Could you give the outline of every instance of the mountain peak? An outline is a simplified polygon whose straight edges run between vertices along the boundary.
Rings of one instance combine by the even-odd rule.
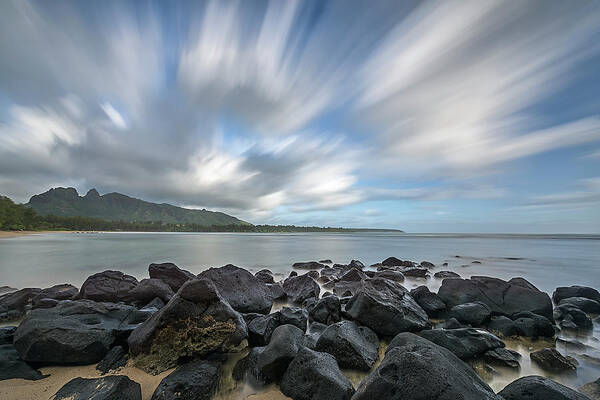
[[[95,188],[91,188],[84,197],[87,198],[96,198],[100,197],[99,193],[98,192]]]

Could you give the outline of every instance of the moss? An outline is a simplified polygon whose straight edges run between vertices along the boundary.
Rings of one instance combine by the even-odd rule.
[[[236,326],[232,319],[224,322],[216,321],[212,316],[207,315],[200,317],[188,318],[174,322],[155,332],[149,352],[136,358],[135,365],[146,372],[156,374],[176,366],[179,359],[184,358],[201,357],[211,352],[218,351],[228,351],[224,347],[227,340],[236,330]]]

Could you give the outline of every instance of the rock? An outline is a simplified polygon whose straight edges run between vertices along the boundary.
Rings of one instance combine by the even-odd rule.
[[[267,284],[267,286],[271,292],[271,293],[273,300],[279,300],[284,299],[286,298],[286,294],[281,283],[277,283],[271,284]]]
[[[460,278],[460,275],[454,272],[450,271],[439,271],[434,274],[434,277],[439,279],[454,278]],[[446,265],[447,267],[447,263],[445,263]]]
[[[298,273],[295,271],[291,271],[288,277],[293,277],[298,276]]]
[[[268,314],[271,309],[273,301],[272,293],[265,283],[254,276],[246,270],[229,264],[220,268],[211,268],[199,274],[198,278],[205,278],[211,280],[215,285],[223,297],[231,306],[236,311],[245,313],[254,312],[264,314]]]
[[[395,257],[388,257],[388,258],[384,260],[381,264],[386,267],[397,267],[395,266],[414,267],[414,263],[410,261],[403,261]]]
[[[315,261],[312,261],[308,262],[298,262],[293,264],[292,267],[296,269],[301,269],[316,270],[321,269],[327,267],[327,266],[321,263]]]
[[[319,300],[312,306],[308,310],[309,317],[313,320],[327,325],[341,321],[341,304],[338,297],[334,296],[326,296]]]
[[[70,381],[61,388],[50,400],[141,400],[141,386],[124,375],[112,375],[99,378],[92,378],[88,379],[79,377]]]
[[[268,284],[272,284],[274,283],[274,279],[272,273],[268,270],[264,269],[255,273],[255,277],[260,280]]]
[[[201,357],[214,352],[218,353],[235,352],[247,335],[247,327],[242,316],[231,307],[224,299],[211,281],[206,279],[194,279],[185,283],[173,297],[169,303],[131,333],[128,340],[130,353],[135,359],[136,365],[147,372],[158,373],[173,367],[183,358]]]
[[[119,271],[109,270],[94,274],[88,277],[82,286],[77,297],[79,299],[87,299],[99,302],[111,302],[116,303],[128,300],[129,294],[138,284],[137,279],[132,276],[123,273]]]
[[[600,398],[600,378],[595,381],[586,384],[579,388],[578,391],[588,396],[590,399],[595,400],[599,400]]]
[[[490,333],[472,328],[460,328],[462,329],[440,330],[430,330],[421,332],[420,336],[432,342],[449,350],[458,357],[464,360],[468,360],[476,357],[490,350],[504,347],[504,343],[498,338]]]
[[[530,353],[531,360],[537,364],[541,368],[548,371],[559,372],[574,370],[578,367],[573,360],[562,355],[556,349],[550,348],[545,348],[540,350]]]
[[[333,261],[329,259],[325,259],[323,260],[319,260],[318,262],[322,264],[333,264]]]
[[[592,320],[588,317],[586,313],[578,308],[570,304],[562,304],[554,309],[554,318],[561,328],[567,329],[586,330],[591,330],[593,326]]]
[[[371,329],[381,336],[392,336],[400,332],[422,330],[429,326],[427,314],[414,300],[405,288],[398,284],[385,279],[375,278],[364,280],[356,294],[347,303],[345,309],[346,313],[350,318]]]
[[[316,280],[319,278],[319,272],[317,271],[312,270],[308,272],[305,274],[309,276],[313,279]]]
[[[555,333],[554,328],[549,320],[546,318],[531,312],[521,312],[513,315],[514,323],[517,330],[517,335],[534,338],[541,337],[553,337]]]
[[[379,340],[377,336],[373,331],[366,327],[361,327],[352,321],[343,321],[331,325],[321,334],[315,346],[315,350],[328,353],[334,356],[340,367],[365,371],[369,371],[372,367],[378,358]]]
[[[365,266],[361,261],[357,260],[351,260],[351,261],[348,265],[349,267],[354,268],[362,269],[366,267]]]
[[[256,348],[260,349],[256,359],[256,366],[261,375],[272,381],[278,382],[290,363],[294,358],[302,346],[304,332],[293,325],[281,325],[275,329],[272,335],[271,340],[267,346],[263,348]]]
[[[375,273],[373,277],[388,279],[392,281],[400,283],[404,282],[405,278],[403,274],[401,272],[389,270],[384,270],[386,271],[379,271]],[[369,272],[371,271],[366,271]]]
[[[574,297],[581,297],[593,300],[600,303],[600,292],[594,288],[582,286],[578,286],[574,285],[569,287],[558,287],[553,294],[552,298],[555,303],[558,304],[564,299]]]
[[[0,327],[0,345],[8,344],[12,344],[13,340],[14,334],[17,328],[16,326],[3,326],[5,327]]]
[[[411,290],[410,294],[417,303],[429,316],[434,317],[438,317],[446,311],[446,305],[437,294],[430,292],[427,286],[423,285]]]
[[[491,313],[491,309],[484,303],[477,301],[478,302],[460,304],[451,308],[449,315],[466,324],[468,324],[474,327],[481,327],[490,317]]]
[[[500,335],[504,337],[508,337],[518,335],[519,331],[516,324],[512,320],[507,317],[503,316],[492,316],[488,325],[488,329],[494,333]]]
[[[328,325],[323,324],[318,322],[312,322],[309,327],[304,337],[303,341],[303,345],[313,350],[315,350],[317,342],[323,332],[327,329]]]
[[[585,396],[569,388],[551,380],[540,376],[526,376],[513,381],[497,394],[506,400],[590,400]]]
[[[292,303],[301,304],[306,300],[313,297],[319,299],[320,289],[319,285],[309,276],[303,275],[299,276],[291,277],[285,280],[283,284],[283,288],[287,296]]]
[[[160,309],[165,306],[165,302],[159,298],[157,297],[152,300],[141,308],[141,310],[148,310],[157,311]]]
[[[600,314],[600,302],[586,298],[582,297],[571,297],[563,299],[559,302],[559,306],[567,304],[575,307],[589,314]]]
[[[317,352],[306,348],[302,348],[290,364],[281,381],[280,387],[283,394],[290,397],[295,400],[349,400],[354,393],[354,389],[351,383],[341,372],[335,360],[330,354]]]
[[[475,372],[471,367],[456,357],[452,352],[425,339],[410,333],[401,333],[393,339],[381,364],[363,380],[352,400],[391,399],[402,399],[471,400],[501,400]]]
[[[0,297],[0,321],[9,321],[21,318],[31,307],[31,302],[34,297],[42,291],[38,288],[26,288],[14,292],[10,292],[1,296]]]
[[[435,265],[433,263],[426,261],[422,261],[420,264],[421,267],[429,269],[435,268]]]
[[[14,344],[22,359],[28,362],[56,365],[75,364],[86,365],[98,362],[106,355],[116,341],[126,338],[133,329],[151,315],[127,305],[108,303],[100,303],[89,300],[82,300],[72,301],[66,300],[59,303],[56,307],[48,309],[37,309],[30,312],[17,328],[14,337]]]
[[[520,368],[519,360],[521,356],[518,352],[514,351],[504,348],[495,348],[497,349],[489,350],[484,353],[484,360],[491,364],[512,368]]]
[[[409,268],[402,270],[402,274],[406,277],[421,278],[425,278],[430,275],[428,275],[428,270],[423,268]]]
[[[159,279],[168,284],[174,292],[177,292],[183,284],[189,280],[196,278],[195,275],[188,271],[181,269],[173,263],[168,262],[166,263],[154,263],[150,264],[148,269],[150,278]]]
[[[18,378],[18,379],[33,380],[38,380],[46,377],[49,375],[43,375],[38,371],[33,368],[21,359],[18,353],[12,344],[2,344],[0,347],[0,381]]]
[[[213,361],[201,360],[178,366],[174,371],[162,380],[154,392],[151,400],[171,400],[175,399],[188,400],[208,400],[212,399],[218,385],[220,375],[221,363]]]
[[[264,346],[269,343],[272,334],[275,329],[276,328],[281,325],[280,314],[279,312],[253,319],[248,325],[248,343],[252,346]]]
[[[451,318],[446,321],[440,324],[439,327],[441,329],[455,329],[466,328],[467,326],[461,323],[455,318]]]
[[[122,346],[114,346],[98,364],[95,368],[103,374],[105,374],[112,370],[115,370],[126,365],[128,359],[128,355]]]
[[[304,332],[306,331],[308,320],[308,312],[302,308],[296,307],[284,307],[278,312],[280,316],[281,325],[288,324],[294,325],[300,329]]]
[[[51,308],[56,306],[59,302],[58,300],[54,299],[53,299],[44,298],[39,300],[34,304],[32,304],[32,309],[39,308]]]
[[[75,286],[68,284],[59,284],[49,288],[43,289],[36,295],[31,299],[33,309],[34,308],[49,308],[45,306],[48,305],[48,300],[55,300],[54,304],[59,301],[64,300],[69,300],[74,298],[80,292]]]
[[[151,278],[149,279],[144,279],[129,292],[128,299],[131,302],[135,304],[146,304],[156,298],[161,299],[165,304],[173,297],[174,293],[170,286],[160,279]]]
[[[494,313],[509,316],[522,311],[528,311],[552,319],[552,302],[547,294],[540,291],[534,286],[523,278],[514,278],[508,281],[504,281],[496,278],[474,276],[469,279],[444,279],[438,293],[441,299],[446,303],[447,307],[451,308],[457,305],[471,302],[480,301],[488,305]]]

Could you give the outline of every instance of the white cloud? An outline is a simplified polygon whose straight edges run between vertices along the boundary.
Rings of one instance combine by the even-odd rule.
[[[127,124],[124,119],[122,115],[109,103],[104,103],[100,105],[102,106],[101,107],[106,114],[118,129],[125,129],[127,128]]]

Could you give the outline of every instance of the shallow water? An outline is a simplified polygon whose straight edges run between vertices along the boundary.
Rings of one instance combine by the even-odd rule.
[[[485,275],[506,279],[518,276],[524,277],[541,289],[551,294],[557,286],[578,284],[600,288],[600,236],[544,235],[421,235],[387,233],[326,233],[276,234],[210,233],[54,233],[0,239],[0,286],[27,287],[43,287],[66,282],[80,285],[90,274],[107,269],[117,269],[141,279],[146,277],[149,263],[170,261],[195,273],[210,267],[231,263],[254,271],[267,267],[280,277],[287,276],[293,262],[326,259],[342,264],[357,258],[367,265],[379,262],[390,256],[417,261],[427,260],[436,264],[436,270],[452,270],[464,277]],[[580,342],[576,345],[560,343],[555,347],[564,354],[575,357],[581,363],[576,374],[551,375],[530,362],[529,353],[538,348],[551,346],[553,343],[505,340],[507,347],[519,351],[522,355],[520,371],[496,368],[500,375],[481,373],[496,392],[518,377],[534,374],[548,376],[574,389],[600,377],[600,327],[595,320],[593,333],[588,335],[561,333],[561,337]],[[232,381],[230,372],[239,356],[233,356],[225,367],[218,394],[220,400],[244,398],[279,399],[284,398],[275,386],[259,390]],[[404,284],[408,289],[425,284],[436,292],[442,280],[407,279]],[[366,374],[352,371],[343,371],[356,387]],[[279,303],[274,310],[284,305]]]

